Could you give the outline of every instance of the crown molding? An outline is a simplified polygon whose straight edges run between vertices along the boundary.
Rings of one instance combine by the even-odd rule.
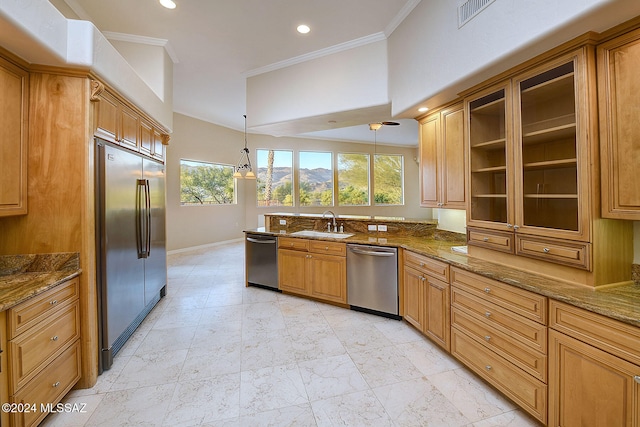
[[[141,44],[164,47],[164,48],[174,64],[179,63],[177,55],[168,40],[143,36],[134,35],[108,31],[103,31],[102,34],[109,40],[123,41],[125,42]]]

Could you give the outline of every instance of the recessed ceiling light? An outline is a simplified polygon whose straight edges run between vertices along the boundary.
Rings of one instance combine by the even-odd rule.
[[[174,1],[170,0],[159,0],[159,3],[166,8],[170,9],[174,9],[176,8],[176,4]]]
[[[420,112],[425,112],[429,110],[429,108],[427,107],[421,107],[417,110]]]
[[[306,34],[310,32],[310,27],[304,24],[302,24],[297,27],[297,31],[302,34]]]

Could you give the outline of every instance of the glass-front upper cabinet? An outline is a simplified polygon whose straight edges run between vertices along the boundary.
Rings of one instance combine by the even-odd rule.
[[[511,227],[513,220],[512,190],[513,184],[511,129],[511,106],[509,85],[491,88],[466,101],[468,121],[468,141],[470,165],[470,200],[468,212],[468,222],[478,226],[506,230]]]
[[[576,54],[530,72],[514,81],[515,128],[516,210],[515,230],[553,237],[579,238],[584,231],[581,221],[583,196],[582,186],[588,189],[588,168],[581,153],[587,153],[588,142],[585,131],[589,118],[587,114],[576,109],[576,105],[589,105],[578,101],[585,95],[579,92],[585,85],[580,76],[582,55]]]

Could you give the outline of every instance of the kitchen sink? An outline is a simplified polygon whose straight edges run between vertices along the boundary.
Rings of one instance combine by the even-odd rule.
[[[338,239],[347,238],[353,236],[354,234],[345,233],[331,232],[325,232],[310,230],[305,230],[296,232],[290,234],[294,236],[311,237],[316,237],[331,238]]]

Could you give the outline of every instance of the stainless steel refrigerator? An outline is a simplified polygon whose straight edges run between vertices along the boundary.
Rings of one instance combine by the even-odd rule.
[[[96,138],[96,210],[97,278],[99,311],[100,371],[111,368],[113,358],[160,299],[166,292],[167,275],[165,237],[165,182],[164,165],[112,145],[105,141]]]

